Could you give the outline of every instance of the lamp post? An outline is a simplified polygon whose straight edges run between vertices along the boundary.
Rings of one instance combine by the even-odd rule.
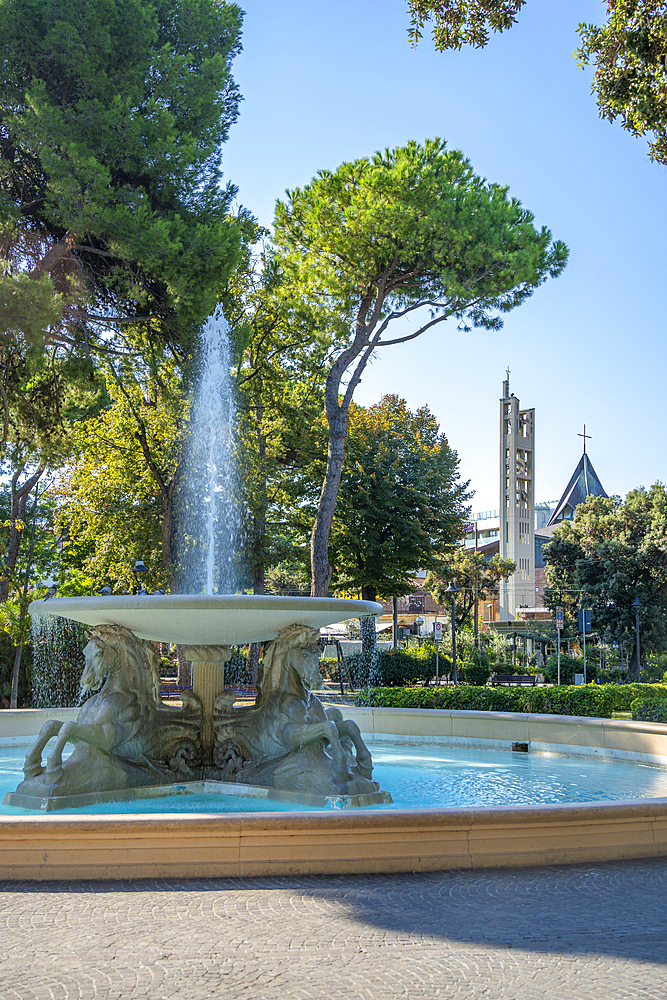
[[[457,665],[456,638],[455,615],[455,601],[456,595],[461,591],[455,585],[452,580],[444,593],[450,596],[451,610],[452,648],[453,680],[454,685],[458,684]]]
[[[635,611],[636,637],[636,647],[637,669],[637,681],[641,683],[640,662],[640,648],[639,625],[639,611],[642,605],[638,598],[635,598],[632,607]]]
[[[140,595],[144,593],[142,583],[149,571],[141,558],[138,558],[133,568],[132,573],[137,583],[137,593]]]

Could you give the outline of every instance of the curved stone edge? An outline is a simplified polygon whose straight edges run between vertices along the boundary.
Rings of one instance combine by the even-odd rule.
[[[0,880],[55,880],[184,877],[203,877],[408,872],[464,868],[541,865],[667,856],[667,799],[623,803],[562,805],[545,808],[511,807],[483,810],[397,811],[388,812],[259,814],[228,816],[179,816],[9,817],[0,822]]]

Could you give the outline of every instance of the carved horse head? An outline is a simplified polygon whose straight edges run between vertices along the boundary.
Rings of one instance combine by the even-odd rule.
[[[263,696],[272,691],[289,691],[299,696],[301,692],[292,689],[295,685],[289,679],[290,668],[294,669],[305,688],[315,688],[320,685],[321,679],[319,668],[319,631],[308,626],[296,624],[286,627],[267,646],[264,653],[260,686]]]
[[[122,675],[120,687],[137,694],[146,693],[153,697],[154,680],[153,673],[142,640],[138,639],[131,631],[123,626],[113,624],[93,626],[85,634],[89,641],[84,649],[85,666],[80,682],[82,689],[94,692],[101,688],[105,679]]]

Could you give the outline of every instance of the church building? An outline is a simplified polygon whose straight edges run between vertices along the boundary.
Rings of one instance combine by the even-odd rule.
[[[516,564],[516,570],[507,580],[500,583],[498,598],[483,608],[483,621],[488,622],[511,622],[544,611],[541,597],[546,581],[544,547],[550,540],[556,526],[564,520],[572,520],[577,505],[585,501],[588,495],[607,497],[586,451],[587,436],[585,425],[583,454],[558,503],[535,503],[535,409],[521,409],[520,400],[511,392],[508,371],[500,401],[500,427],[499,510],[473,515],[474,535],[469,534],[466,544],[473,545],[489,559],[497,553]]]

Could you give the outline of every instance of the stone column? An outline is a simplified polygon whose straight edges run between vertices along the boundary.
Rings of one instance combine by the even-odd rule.
[[[216,697],[224,691],[224,665],[231,657],[231,649],[227,646],[192,645],[185,648],[185,655],[192,663],[192,677],[193,693],[197,695],[201,701],[203,716],[201,738],[204,766],[210,766],[212,762],[212,750],[214,741],[213,722],[213,710]]]

